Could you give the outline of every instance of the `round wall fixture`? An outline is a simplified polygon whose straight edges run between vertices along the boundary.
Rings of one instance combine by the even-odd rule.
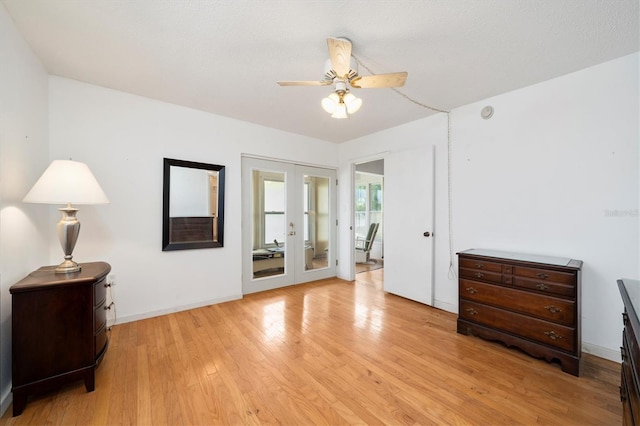
[[[485,106],[481,111],[481,117],[484,119],[488,119],[492,117],[494,112],[494,110],[492,106]]]

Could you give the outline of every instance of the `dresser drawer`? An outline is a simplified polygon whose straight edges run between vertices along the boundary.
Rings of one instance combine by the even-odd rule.
[[[522,277],[527,277],[544,282],[548,281],[563,284],[574,285],[576,279],[575,274],[548,270],[545,269],[531,268],[519,266],[514,266],[513,271],[514,275]]]
[[[546,281],[514,277],[513,285],[520,288],[534,290],[545,293],[552,294],[574,298],[576,297],[576,289],[575,285],[571,285]]]
[[[572,326],[575,320],[575,302],[550,296],[541,295],[515,289],[461,279],[459,280],[460,286],[459,291],[460,297],[474,301],[492,305],[521,313],[535,316],[539,318],[555,322],[560,322]]]
[[[640,371],[640,348],[638,345],[638,340],[636,335],[635,335],[633,327],[626,325],[623,332],[625,344],[626,349],[628,354],[629,361],[634,372]],[[637,380],[640,381],[640,377],[636,377]]]
[[[512,333],[516,335],[568,351],[574,352],[576,347],[576,334],[574,328],[564,326],[539,319],[493,307],[465,300],[460,300],[460,317],[464,319]]]
[[[97,306],[105,302],[106,298],[106,281],[107,280],[103,279],[99,281],[94,285],[94,305]]]
[[[486,281],[498,283],[502,283],[502,274],[494,272],[489,272],[482,270],[475,270],[460,268],[459,270],[459,274],[461,278],[466,278],[476,280]]]
[[[102,352],[105,348],[108,339],[107,330],[105,326],[95,337],[95,356],[98,357]]]
[[[106,326],[106,320],[107,314],[105,308],[105,303],[95,308],[94,309],[94,334],[98,332],[98,331]]]
[[[640,384],[634,368],[633,358],[629,346],[630,341],[629,337],[626,333],[628,329],[623,330],[623,347],[621,347],[622,361],[622,370],[623,382],[626,386],[626,394],[634,419],[640,420]]]
[[[465,259],[460,259],[459,264],[460,268],[466,268],[470,269],[501,273],[502,271],[503,265],[499,263],[487,262],[483,260]]]

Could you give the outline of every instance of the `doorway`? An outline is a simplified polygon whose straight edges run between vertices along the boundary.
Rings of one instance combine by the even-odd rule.
[[[299,165],[283,162],[243,157],[242,162],[243,262],[243,293],[246,294],[336,276],[336,271],[336,182],[335,170]]]
[[[354,207],[355,250],[354,254],[356,274],[384,268],[384,223],[383,219],[384,209],[384,158],[372,161],[356,164],[355,169]]]

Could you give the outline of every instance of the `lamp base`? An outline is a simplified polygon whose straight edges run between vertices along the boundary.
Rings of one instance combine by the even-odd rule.
[[[62,247],[65,254],[64,258],[65,260],[55,269],[55,273],[64,274],[79,272],[81,268],[76,262],[72,260],[72,253],[78,237],[80,229],[80,222],[77,220],[76,215],[78,209],[73,208],[70,203],[64,208],[60,208],[59,211],[63,214],[57,225],[58,236]]]
[[[81,270],[81,266],[77,263],[71,260],[67,259],[59,265],[58,265],[54,271],[57,274],[66,274],[78,272]]]

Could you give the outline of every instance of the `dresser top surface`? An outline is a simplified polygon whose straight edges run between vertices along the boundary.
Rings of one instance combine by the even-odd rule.
[[[624,287],[629,298],[636,315],[640,314],[640,280],[637,280],[624,278],[619,280],[618,282],[621,282]]]
[[[568,258],[552,256],[521,253],[504,251],[489,249],[470,249],[458,253],[458,254],[479,256],[527,262],[544,264],[565,267],[570,266],[577,261]]]
[[[55,273],[56,265],[42,267],[37,270],[32,272],[10,288],[10,293],[14,294],[17,293],[31,291],[46,287],[50,288],[58,286],[73,285],[82,284],[95,281],[104,277],[110,272],[111,266],[105,262],[80,263],[81,271],[73,273],[63,274]]]

